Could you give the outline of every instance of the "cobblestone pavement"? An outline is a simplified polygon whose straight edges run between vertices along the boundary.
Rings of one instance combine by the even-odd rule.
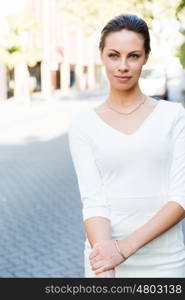
[[[36,101],[29,104],[4,103],[0,104],[0,179],[0,230],[1,234],[0,243],[0,277],[84,277],[83,270],[83,252],[85,235],[82,221],[80,197],[76,178],[69,151],[67,132],[70,119],[75,112],[89,106],[94,106],[101,100],[101,96],[94,101],[90,99],[77,100],[72,99],[54,100],[43,102]]]
[[[83,277],[83,252],[85,235],[82,222],[80,197],[75,174],[70,155],[68,144],[67,130],[70,118],[74,112],[88,105],[95,105],[94,101],[89,102],[76,100],[64,101],[54,101],[37,102],[30,104],[0,104],[0,125],[1,129],[0,140],[0,212],[0,277]]]

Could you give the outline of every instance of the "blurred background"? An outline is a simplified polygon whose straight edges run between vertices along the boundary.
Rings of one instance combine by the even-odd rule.
[[[67,133],[70,120],[77,111],[96,105],[106,98],[108,87],[108,83],[100,60],[98,46],[101,30],[108,20],[122,13],[135,14],[145,19],[150,29],[151,41],[151,53],[148,63],[144,66],[140,80],[140,85],[143,92],[157,99],[164,99],[168,101],[180,102],[185,108],[185,0],[50,0],[0,0],[1,7],[0,14],[0,158],[1,165],[0,170],[0,229],[1,233],[0,246],[0,277],[83,277],[83,265],[84,231],[82,221],[80,197],[76,178],[69,151]]]
[[[160,96],[171,101],[184,101],[185,59],[185,30],[184,1],[174,0],[163,1],[153,0],[133,0],[129,1],[119,0],[102,1],[82,0],[19,0],[15,2],[1,0],[2,4],[0,24],[0,76],[1,80],[0,97],[1,101],[5,100],[14,101],[15,98],[29,101],[35,93],[40,93],[40,97],[47,98],[54,94],[61,96],[70,90],[92,91],[106,89],[106,81],[99,56],[98,45],[101,29],[110,18],[121,13],[135,13],[146,20],[150,28],[152,52],[148,63],[141,79],[141,87],[152,96]]]

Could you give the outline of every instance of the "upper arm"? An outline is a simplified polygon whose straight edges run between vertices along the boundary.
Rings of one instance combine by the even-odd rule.
[[[103,182],[93,154],[90,138],[87,135],[81,126],[79,126],[78,122],[71,122],[69,129],[68,135],[69,141],[69,146],[72,159],[76,173],[83,206],[83,220],[84,220],[90,217],[100,216],[105,217],[109,219],[109,209],[107,204],[107,200],[105,195]]]
[[[174,125],[173,134],[174,147],[173,150],[173,155],[170,173],[170,174],[169,196],[168,201],[174,201],[178,203],[181,207],[185,209],[185,109],[181,106],[183,105],[179,104],[179,108],[177,114],[176,121]]]

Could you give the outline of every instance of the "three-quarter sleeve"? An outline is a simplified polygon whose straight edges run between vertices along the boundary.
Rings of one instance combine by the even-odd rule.
[[[173,132],[173,153],[169,179],[169,188],[168,201],[174,201],[178,203],[181,207],[185,209],[185,110],[181,104],[178,104],[179,107],[177,113],[176,121],[174,125]]]
[[[87,134],[75,120],[72,120],[69,127],[68,133],[69,147],[73,164],[77,177],[80,194],[83,208],[82,211],[83,219],[84,221],[90,217],[101,216],[110,219],[109,212],[109,208],[107,204],[102,178],[98,168],[93,154],[91,142],[90,138]]]

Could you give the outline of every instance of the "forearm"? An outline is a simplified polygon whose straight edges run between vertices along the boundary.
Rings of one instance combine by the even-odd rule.
[[[87,234],[87,237],[92,248],[96,242],[106,239],[111,239],[111,231],[110,220],[106,218],[97,216],[99,217],[95,217],[89,218],[84,222],[85,230]]]
[[[127,257],[131,255],[148,243],[159,236],[163,233],[182,220],[185,216],[185,210],[179,205],[175,202],[168,202],[146,223],[141,227],[135,231],[125,238],[119,241],[119,245],[122,252]]]

